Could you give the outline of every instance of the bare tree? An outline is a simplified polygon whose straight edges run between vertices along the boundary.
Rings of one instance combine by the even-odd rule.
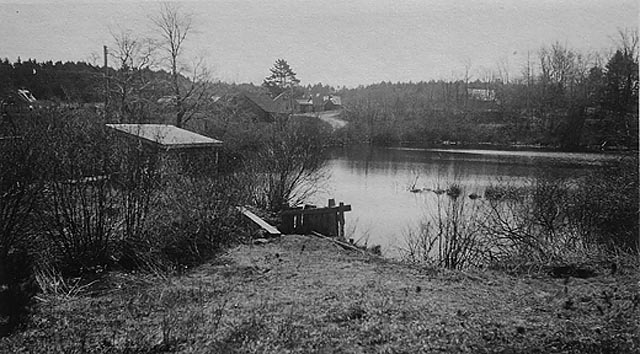
[[[555,85],[562,91],[567,90],[569,93],[574,94],[575,87],[582,83],[588,75],[589,67],[589,57],[588,57],[557,42],[550,47],[542,47],[539,53],[542,79],[544,83]]]
[[[626,28],[624,29],[619,29],[618,32],[619,37],[617,41],[618,48],[627,53],[631,55],[633,59],[637,62],[638,61],[640,40],[637,28]]]
[[[114,76],[110,78],[111,84],[111,94],[115,96],[115,100],[120,121],[124,121],[131,114],[134,107],[139,106],[144,100],[141,94],[143,90],[149,86],[150,82],[145,79],[144,72],[152,63],[152,58],[155,48],[151,39],[141,39],[134,37],[131,30],[121,30],[117,31],[110,31],[114,42],[108,55],[116,61],[117,69]]]
[[[158,45],[159,50],[163,53],[162,57],[169,68],[171,79],[172,103],[176,111],[176,126],[181,127],[193,117],[206,93],[206,81],[209,75],[202,60],[197,60],[188,70],[180,65],[184,55],[184,47],[185,41],[193,29],[193,15],[184,11],[174,3],[163,3],[158,15],[151,18],[153,25],[158,31],[159,38]]]
[[[495,72],[491,68],[483,66],[479,66],[475,71],[476,72],[475,76],[482,82],[487,83],[493,83],[494,81],[494,77],[496,76]]]
[[[510,67],[509,60],[508,56],[503,56],[497,63],[497,68],[500,79],[503,83],[508,84],[510,80],[509,75],[510,71]]]
[[[471,77],[470,70],[471,72],[472,64],[471,60],[469,57],[465,57],[462,61],[463,61],[464,67],[464,93],[463,95],[465,108],[466,106],[468,101],[469,95],[469,84]]]

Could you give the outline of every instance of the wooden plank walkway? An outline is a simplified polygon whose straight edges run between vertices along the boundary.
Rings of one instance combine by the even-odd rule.
[[[270,236],[277,236],[281,235],[281,232],[273,226],[269,224],[261,218],[247,209],[248,208],[240,207],[240,206],[236,208],[244,215],[267,232]]]

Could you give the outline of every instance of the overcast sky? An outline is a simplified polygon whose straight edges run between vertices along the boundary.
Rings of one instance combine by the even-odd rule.
[[[195,30],[186,41],[187,57],[204,56],[216,79],[232,82],[251,82],[260,84],[277,58],[285,58],[297,73],[303,84],[321,82],[325,84],[353,86],[383,81],[413,81],[461,78],[466,64],[470,65],[472,77],[477,78],[490,70],[497,71],[498,63],[508,66],[514,75],[521,71],[529,51],[533,60],[540,47],[557,41],[585,53],[613,48],[618,28],[638,28],[638,0],[518,0],[448,0],[384,1],[340,0],[322,1],[290,0],[254,1],[250,0],[230,1],[181,1],[182,9],[195,15]],[[129,28],[143,36],[151,35],[149,16],[159,11],[159,3],[154,1],[31,1],[16,3],[0,1],[0,57],[45,60],[87,60],[101,54],[102,46],[111,44],[109,29]]]

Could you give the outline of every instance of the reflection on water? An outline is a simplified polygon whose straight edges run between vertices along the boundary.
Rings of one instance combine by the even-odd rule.
[[[472,193],[482,195],[487,186],[498,183],[522,184],[525,180],[543,175],[576,178],[586,175],[616,159],[616,155],[548,152],[477,150],[464,150],[385,148],[366,146],[351,146],[331,149],[328,167],[330,178],[325,189],[316,195],[311,202],[323,205],[329,197],[352,205],[352,211],[347,214],[347,232],[351,231],[351,237],[362,242],[367,240],[369,245],[379,244],[388,255],[397,255],[399,247],[404,246],[404,236],[409,228],[414,228],[434,210],[438,198],[447,198],[428,191],[412,193],[410,189],[445,189],[454,182],[462,187],[466,197]]]

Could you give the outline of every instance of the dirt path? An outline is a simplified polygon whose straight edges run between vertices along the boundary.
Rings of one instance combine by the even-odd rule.
[[[92,295],[80,294],[70,297],[50,297],[39,308],[29,329],[19,335],[0,341],[0,351],[28,348],[78,350],[81,342],[89,351],[138,352],[339,353],[497,352],[544,353],[638,352],[640,345],[638,275],[601,276],[587,280],[570,279],[566,285],[563,279],[516,277],[487,271],[467,273],[414,267],[373,258],[340,249],[327,241],[311,236],[284,236],[267,244],[235,247],[215,263],[202,266],[185,275],[162,280],[112,274],[110,290]]]
[[[327,111],[315,113],[308,113],[298,114],[298,116],[312,118],[317,118],[327,123],[331,126],[333,130],[336,130],[345,127],[348,123],[348,122],[340,118],[342,111],[340,110],[333,111]]]

